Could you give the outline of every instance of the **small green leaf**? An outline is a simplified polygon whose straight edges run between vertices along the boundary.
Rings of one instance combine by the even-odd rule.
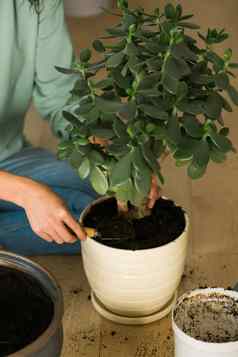
[[[155,175],[157,175],[158,178],[163,185],[164,181],[162,174],[161,176],[161,173],[159,163],[158,164],[157,159],[154,155],[151,149],[150,144],[149,142],[148,142],[141,145],[141,148],[143,155],[144,158],[147,163],[152,170]]]
[[[184,82],[180,82],[178,83],[177,92],[177,101],[179,101],[183,99],[187,96],[188,92],[188,87],[186,83]]]
[[[165,67],[165,72],[171,77],[178,80],[185,76],[189,75],[191,72],[189,65],[182,59],[180,58],[176,58],[171,56],[167,59]]]
[[[72,166],[73,167],[77,169],[81,164],[83,159],[83,155],[76,150],[74,149],[71,155],[70,156],[69,161]]]
[[[231,105],[230,104],[224,97],[220,96],[222,100],[223,106],[223,107],[226,111],[231,112],[233,111]]]
[[[90,162],[88,158],[84,158],[81,164],[78,169],[78,173],[81,179],[83,179],[83,180],[87,178],[90,172]]]
[[[115,68],[119,66],[122,62],[125,56],[124,52],[121,52],[111,55],[107,61],[107,64],[108,68]]]
[[[113,100],[105,99],[101,97],[96,97],[96,106],[100,108],[101,112],[106,113],[118,113],[123,107],[123,103],[122,103],[118,101]]]
[[[119,160],[114,167],[111,177],[111,185],[112,187],[117,186],[122,184],[129,179],[131,175],[132,155],[133,154],[129,153],[128,154],[120,159]]]
[[[229,67],[232,68],[233,68],[237,69],[238,67],[238,63],[229,63]]]
[[[93,137],[94,136],[105,139],[112,139],[115,135],[113,130],[108,128],[95,127],[91,127],[90,129],[90,133]]]
[[[220,96],[215,93],[213,93],[209,95],[207,99],[204,107],[206,115],[210,118],[216,119],[220,117],[222,111],[223,103],[223,102]]]
[[[118,111],[118,115],[121,116],[119,117],[125,120],[131,120],[135,119],[137,111],[137,107],[135,103],[135,102],[130,101],[132,102],[125,103],[121,105]]]
[[[78,74],[80,76],[81,76],[80,71],[76,69],[68,68],[64,68],[57,66],[55,66],[55,69],[59,72],[67,75]]]
[[[108,190],[108,181],[102,170],[99,167],[95,166],[94,166],[90,175],[90,181],[95,191],[101,195],[105,195]]]
[[[102,42],[103,41],[101,41],[98,39],[97,39],[93,41],[93,47],[97,52],[101,53],[105,52],[105,48]]]
[[[162,120],[168,120],[168,113],[160,110],[160,109],[156,107],[151,105],[144,104],[139,106],[139,108],[147,115],[153,118],[159,119]]]
[[[175,160],[180,161],[188,161],[192,159],[193,157],[193,153],[188,151],[182,150],[181,151],[180,149],[176,151],[173,156]]]
[[[106,89],[113,86],[113,79],[111,78],[107,78],[102,80],[97,81],[93,84],[95,88],[104,89]]]
[[[219,89],[223,89],[224,90],[228,88],[229,84],[229,78],[226,73],[222,72],[224,73],[220,73],[215,76],[215,82],[217,86]]]
[[[78,118],[72,113],[65,111],[63,111],[63,117],[71,124],[76,127],[79,127],[80,126],[80,122]]]
[[[170,93],[172,94],[176,94],[178,90],[178,86],[179,84],[178,80],[174,79],[174,78],[167,74],[164,74],[163,77],[163,85],[165,89],[166,90]]]
[[[183,120],[183,127],[184,127],[186,132],[191,136],[195,138],[201,138],[203,134],[203,130],[201,125],[197,119],[193,116],[189,115],[184,115]]]
[[[230,98],[235,105],[238,105],[238,94],[237,90],[232,86],[230,84],[227,89],[227,91],[229,95]]]
[[[91,50],[88,48],[84,48],[86,49],[82,49],[80,52],[80,58],[81,62],[86,63],[90,60],[91,56]]]
[[[202,140],[197,144],[193,153],[193,164],[197,167],[206,167],[209,161],[210,153],[209,146],[207,142],[207,141]]]
[[[177,44],[172,47],[171,54],[176,58],[182,59],[190,61],[196,61],[197,59],[197,55],[191,50],[189,48],[185,43],[180,43],[178,44]]]
[[[179,22],[179,24],[178,22],[179,26],[193,30],[197,30],[200,29],[200,26],[196,24],[188,22]]]
[[[119,138],[124,137],[128,137],[127,130],[127,128],[125,124],[118,118],[116,118],[113,123],[113,129],[115,133]]]
[[[227,127],[225,127],[221,129],[219,133],[220,135],[227,136],[229,135],[229,128]]]
[[[185,113],[189,113],[195,115],[196,115],[200,114],[204,112],[204,104],[203,102],[198,100],[188,101],[185,100],[178,103],[177,106],[179,110]]]
[[[169,118],[167,132],[168,137],[170,141],[174,144],[178,145],[181,139],[181,131],[179,123],[177,117],[172,116],[172,117]]]
[[[148,166],[145,166],[143,170],[143,171],[134,170],[134,179],[135,187],[138,193],[140,193],[142,196],[147,197],[150,191],[151,185],[151,177],[152,173]]]
[[[166,5],[165,8],[165,16],[169,19],[174,19],[176,16],[176,10],[174,6],[170,3]]]
[[[213,147],[210,152],[210,157],[213,162],[218,163],[223,163],[226,159],[226,154],[222,152],[214,147]]]
[[[213,130],[210,130],[209,133],[209,137],[210,137],[212,141],[218,149],[224,153],[226,153],[232,150],[232,144],[231,142],[226,136],[218,134]]]
[[[98,164],[102,164],[104,163],[104,159],[102,155],[99,151],[95,150],[91,150],[89,154],[89,156],[90,162],[97,165]]]
[[[156,73],[146,76],[141,80],[137,89],[140,90],[151,89],[156,86],[157,86],[158,83],[160,78],[160,74]]]
[[[206,166],[203,167],[197,166],[192,162],[188,167],[187,172],[189,177],[191,177],[193,179],[198,179],[200,178],[205,174],[206,170]]]

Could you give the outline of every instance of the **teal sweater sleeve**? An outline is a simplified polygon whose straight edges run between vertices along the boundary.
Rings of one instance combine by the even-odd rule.
[[[74,59],[74,54],[71,42],[64,18],[64,11],[63,0],[53,0],[49,1],[45,1],[44,6],[39,16],[38,30],[36,50],[34,83],[33,96],[34,103],[41,116],[49,121],[54,134],[59,137],[65,137],[66,133],[65,129],[68,123],[63,117],[62,110],[66,104],[70,97],[70,93],[76,80],[75,76],[62,74],[55,69],[55,66],[70,68]]]

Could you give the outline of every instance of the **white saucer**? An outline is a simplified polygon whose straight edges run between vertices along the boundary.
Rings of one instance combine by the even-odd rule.
[[[156,312],[150,315],[136,317],[132,317],[124,316],[114,313],[107,309],[100,301],[92,291],[91,293],[91,300],[93,305],[95,309],[100,315],[109,320],[120,324],[127,325],[143,325],[151,323],[161,319],[168,315],[172,309],[176,302],[177,298],[177,291],[174,295],[170,301],[163,308]]]

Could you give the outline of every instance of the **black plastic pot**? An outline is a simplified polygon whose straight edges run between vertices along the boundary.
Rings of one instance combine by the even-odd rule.
[[[50,324],[43,334],[30,344],[21,350],[7,356],[12,357],[59,357],[61,353],[63,341],[63,329],[62,325],[63,311],[63,298],[61,290],[55,279],[42,267],[34,262],[28,259],[15,254],[3,251],[0,251],[0,268],[2,266],[15,269],[21,272],[29,274],[38,281],[48,294],[54,305],[54,315]]]

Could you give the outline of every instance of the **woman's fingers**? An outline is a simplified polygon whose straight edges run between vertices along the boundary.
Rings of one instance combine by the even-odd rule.
[[[65,243],[73,243],[77,241],[77,237],[72,233],[70,231],[67,227],[63,222],[59,222],[55,227],[55,229],[57,233],[61,240]]]
[[[63,220],[64,222],[72,231],[80,240],[84,240],[88,237],[87,236],[85,232],[78,222],[75,220],[69,212],[67,212],[64,217]]]
[[[47,233],[46,232],[42,232],[40,237],[46,241],[50,243],[52,243],[54,239]]]

